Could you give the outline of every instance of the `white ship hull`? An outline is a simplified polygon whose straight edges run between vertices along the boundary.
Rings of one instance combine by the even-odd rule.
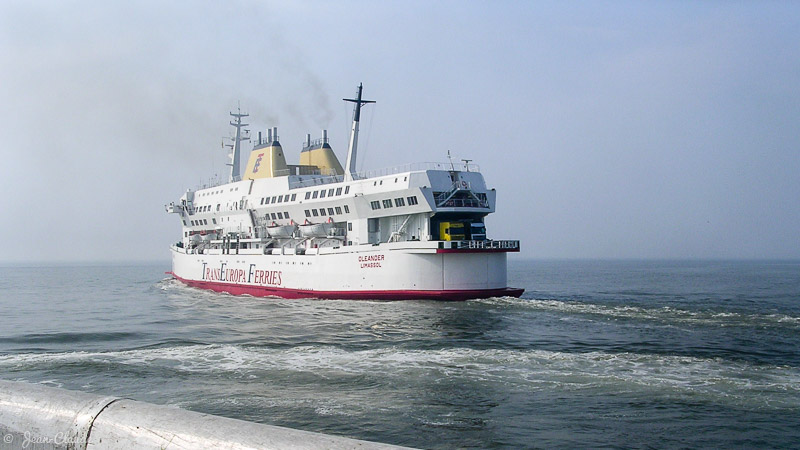
[[[523,290],[507,288],[507,264],[505,251],[481,250],[456,250],[394,245],[388,245],[383,248],[372,247],[363,249],[350,248],[336,249],[324,249],[322,253],[298,255],[292,254],[188,254],[182,248],[172,247],[173,277],[190,286],[238,295],[244,294],[262,297],[389,300],[418,299],[459,300],[500,296],[519,296]]]

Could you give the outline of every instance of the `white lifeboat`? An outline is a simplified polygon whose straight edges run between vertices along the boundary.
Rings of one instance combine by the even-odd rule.
[[[299,225],[300,232],[303,236],[308,238],[315,237],[326,237],[333,225],[333,221],[330,217],[327,222],[323,223],[312,223],[307,220],[301,225]]]
[[[277,238],[289,238],[293,237],[294,233],[297,228],[297,224],[292,220],[290,224],[286,225],[279,225],[273,221],[271,225],[267,227],[267,231],[270,237]]]

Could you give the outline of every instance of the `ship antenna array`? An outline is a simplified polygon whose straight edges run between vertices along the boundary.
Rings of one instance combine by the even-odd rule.
[[[361,108],[363,104],[375,103],[375,101],[367,100],[362,100],[363,83],[360,83],[358,87],[357,96],[355,99],[342,99],[345,101],[355,103],[353,120],[347,156],[346,167],[345,180],[352,180],[356,172],[356,164],[357,146]]]
[[[231,138],[233,144],[228,146],[231,148],[231,152],[230,156],[231,162],[227,165],[231,167],[229,178],[229,182],[238,181],[241,177],[240,173],[241,141],[246,141],[250,139],[248,134],[250,130],[244,130],[245,136],[242,135],[242,128],[250,125],[248,124],[242,123],[242,118],[250,116],[248,115],[250,114],[242,113],[240,107],[237,107],[237,113],[230,112],[230,115],[235,118],[235,121],[231,121],[229,124],[236,128],[235,137]]]

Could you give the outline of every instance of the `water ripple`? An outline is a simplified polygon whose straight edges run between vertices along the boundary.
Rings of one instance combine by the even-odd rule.
[[[614,305],[585,302],[544,299],[529,299],[521,298],[501,297],[472,301],[488,305],[512,308],[521,308],[574,315],[592,316],[668,323],[711,326],[766,327],[779,327],[795,329],[800,329],[800,317],[776,313],[768,314],[745,312],[705,310],[691,310],[678,308],[670,306],[650,307],[631,305]]]
[[[109,352],[76,352],[6,355],[0,356],[0,368],[8,372],[66,365],[89,364],[95,370],[103,366],[131,366],[140,371],[167,369],[180,372],[257,379],[274,378],[277,373],[290,374],[308,373],[334,384],[338,379],[354,376],[375,377],[385,383],[413,383],[425,378],[454,380],[483,385],[506,385],[513,389],[588,391],[610,395],[620,392],[640,391],[669,396],[694,396],[745,408],[800,408],[800,369],[783,366],[758,365],[721,359],[649,354],[592,352],[576,353],[530,350],[450,348],[431,350],[400,350],[392,348],[354,351],[328,346],[303,346],[288,348],[276,348],[230,345],[188,345]]]

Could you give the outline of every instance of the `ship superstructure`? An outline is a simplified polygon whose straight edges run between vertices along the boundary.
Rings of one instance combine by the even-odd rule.
[[[355,172],[361,107],[371,101],[363,100],[361,84],[355,99],[344,99],[355,104],[346,165],[342,167],[330,145],[325,130],[317,141],[307,134],[298,165],[287,165],[276,127],[268,129],[265,137],[260,131],[242,176],[237,173],[243,135],[242,112],[231,113],[236,133],[231,146],[231,169],[228,182],[187,191],[179,201],[166,206],[168,212],[179,214],[182,222],[182,239],[171,247],[174,276],[188,285],[234,294],[296,298],[390,299],[461,299],[522,295],[522,290],[507,287],[506,253],[519,251],[519,240],[487,240],[484,218],[495,210],[496,190],[488,188],[476,164],[462,163],[423,163],[367,172]]]

